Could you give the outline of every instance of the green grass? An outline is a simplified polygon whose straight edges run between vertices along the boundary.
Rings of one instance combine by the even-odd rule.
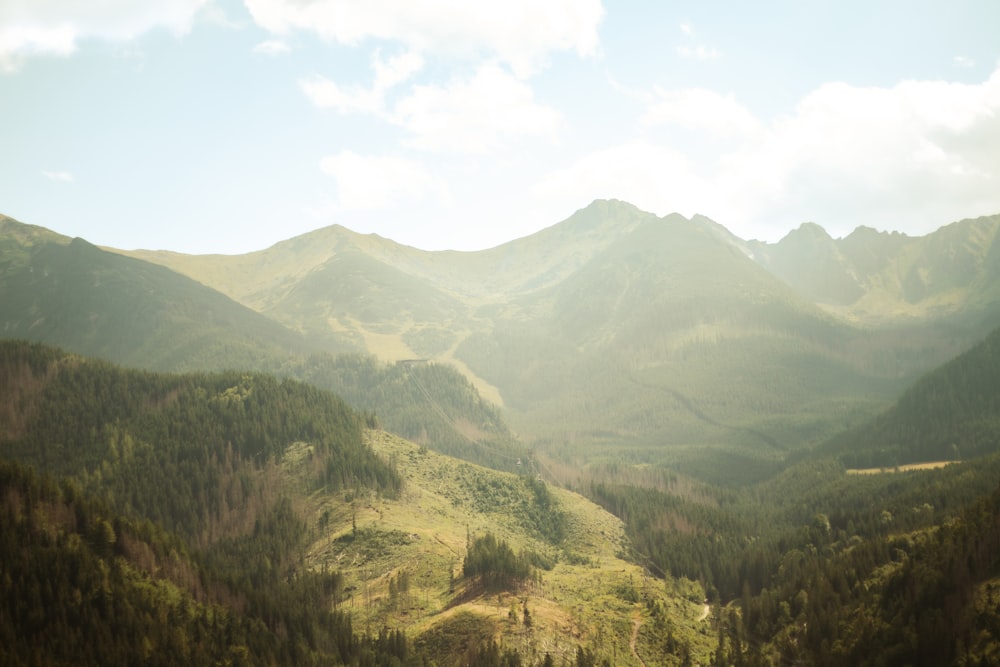
[[[700,603],[693,601],[690,582],[685,586],[649,578],[641,568],[620,558],[628,549],[621,522],[583,497],[548,485],[553,510],[564,514],[566,536],[555,544],[531,524],[533,490],[516,474],[498,472],[446,457],[382,432],[369,432],[370,442],[380,456],[395,461],[406,481],[398,499],[387,499],[367,494],[311,495],[306,505],[316,535],[304,558],[308,567],[343,570],[347,595],[340,605],[352,613],[356,629],[400,628],[440,656],[453,656],[463,651],[463,637],[491,638],[539,661],[547,651],[555,657],[573,656],[580,645],[622,665],[638,664],[629,650],[634,618],[640,619],[640,628],[655,622],[650,608],[669,609],[674,633],[687,639],[694,653],[706,659],[715,639],[712,633],[704,634]],[[467,537],[490,532],[507,542],[515,551],[532,550],[554,564],[550,570],[538,570],[541,580],[514,592],[486,593],[468,588],[460,575]],[[653,633],[639,632],[639,655],[655,656]],[[389,585],[405,571],[409,577],[409,590],[392,598]],[[522,623],[525,604],[533,621],[529,629]]]

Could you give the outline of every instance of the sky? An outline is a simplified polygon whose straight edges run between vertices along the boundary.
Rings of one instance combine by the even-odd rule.
[[[959,219],[1000,213],[1000,3],[995,0],[797,0],[760,2],[601,0],[111,0],[0,0],[0,214],[120,249],[166,249],[189,253],[243,253],[334,223],[427,250],[489,248],[557,223],[595,199],[618,198],[656,214],[706,215],[742,238],[775,241],[805,221],[819,223],[837,238],[861,225],[920,236]]]

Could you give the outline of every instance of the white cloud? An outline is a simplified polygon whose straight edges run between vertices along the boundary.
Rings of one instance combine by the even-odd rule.
[[[376,53],[373,65],[375,76],[371,87],[345,87],[318,75],[299,80],[300,87],[314,105],[347,113],[361,112],[374,114],[407,132],[406,147],[430,152],[489,153],[507,142],[524,137],[539,137],[553,141],[563,121],[560,112],[536,102],[531,87],[496,63],[483,63],[470,78],[454,78],[444,85],[432,84],[414,85],[390,103],[386,100],[389,92],[421,69],[424,61],[416,54],[405,54],[383,62]]]
[[[445,0],[405,4],[388,0],[244,0],[256,23],[280,36],[296,30],[311,31],[342,44],[355,45],[367,40],[397,43],[404,53],[384,60],[377,49],[373,56],[371,85],[360,85],[333,80],[317,74],[299,80],[300,87],[314,105],[344,113],[369,113],[403,130],[406,148],[435,152],[488,153],[517,138],[530,137],[553,141],[564,120],[557,110],[536,102],[532,88],[524,82],[543,65],[550,52],[570,50],[584,56],[598,53],[597,27],[604,14],[599,0],[514,0],[503,3],[473,3]],[[433,58],[436,66],[425,73],[425,58]],[[462,61],[457,68],[452,58]]]
[[[532,89],[495,63],[486,63],[468,80],[454,79],[446,85],[415,85],[411,94],[398,102],[391,113],[391,121],[410,133],[409,146],[423,150],[441,152],[488,153],[508,140],[529,136],[553,140],[562,122],[562,115],[554,109],[535,102]]]
[[[971,68],[975,66],[975,60],[965,56],[957,55],[952,58],[953,65],[963,68]]]
[[[376,51],[373,61],[373,68],[375,72],[375,76],[373,88],[379,91],[386,91],[408,80],[424,67],[424,60],[418,53],[408,52],[391,58],[387,61],[383,61],[380,56],[380,52]]]
[[[279,55],[290,52],[291,50],[290,46],[284,41],[277,39],[269,39],[256,44],[253,50],[256,53],[260,53],[266,55]]]
[[[302,79],[298,82],[303,91],[313,104],[322,108],[332,108],[342,113],[365,112],[384,116],[386,96],[391,89],[406,81],[423,67],[423,58],[414,53],[406,53],[383,61],[377,50],[373,58],[374,79],[370,88],[355,86],[346,89],[324,77],[316,75]]]
[[[446,201],[450,198],[447,187],[419,163],[398,156],[362,156],[347,150],[322,158],[320,165],[322,171],[333,178],[337,185],[336,209],[363,210],[384,209],[403,203],[414,202],[430,198]]]
[[[66,171],[58,171],[42,170],[41,173],[47,179],[57,182],[74,183],[75,179],[74,175],[70,172]]]
[[[518,76],[525,77],[540,66],[550,52],[571,50],[582,56],[596,55],[599,44],[597,28],[603,16],[600,0],[509,0],[505,2],[482,3],[457,0],[431,0],[424,2],[401,2],[391,0],[244,0],[256,24],[276,34],[283,35],[295,30],[313,31],[326,38],[346,45],[357,45],[369,38],[401,43],[409,50],[420,53],[432,53],[475,58],[496,58],[508,64]]]
[[[721,51],[714,47],[705,44],[700,41],[693,26],[689,23],[681,23],[680,29],[687,43],[677,45],[675,48],[676,53],[683,58],[688,59],[692,59],[704,61],[721,59],[723,55]]]
[[[334,82],[322,76],[315,75],[300,80],[299,85],[309,100],[317,107],[334,109],[341,113],[351,113],[358,112],[379,113],[382,109],[382,100],[373,90],[355,87],[349,90],[343,89]]]
[[[208,0],[173,0],[166,2],[155,0],[105,0],[101,2],[78,2],[71,0],[5,0],[0,5],[0,71],[15,72],[27,57],[41,55],[66,56],[74,53],[80,39],[95,38],[117,41],[128,41],[149,30],[156,28],[165,28],[180,35],[188,31],[197,13],[205,6]]]
[[[757,120],[732,98],[707,91],[658,92],[643,117],[646,124],[711,132],[732,131],[731,141],[721,144],[697,144],[698,149],[716,151],[707,158],[675,143],[648,140],[611,146],[583,156],[570,166],[550,174],[535,188],[541,194],[586,200],[596,197],[618,197],[659,214],[698,212],[715,218],[741,235],[772,239],[807,219],[819,222],[835,235],[844,235],[859,225],[896,228],[903,225],[920,234],[958,218],[1000,212],[1000,68],[987,81],[975,85],[928,81],[906,81],[890,88],[860,88],[841,83],[825,84],[804,97],[790,114],[768,122]]]
[[[732,95],[723,95],[707,89],[688,89],[677,91],[655,90],[656,101],[647,108],[640,120],[643,126],[653,126],[667,124],[677,125],[687,129],[703,130],[718,136],[744,136],[756,133],[762,129],[761,123],[754,117],[750,111],[738,103]]]
[[[72,54],[75,50],[76,31],[69,23],[46,27],[20,26],[0,26],[0,72],[11,73],[19,71],[25,57],[42,54],[64,56]]]
[[[733,193],[740,182],[755,182],[755,193],[750,193],[757,219],[770,217],[785,227],[821,213],[834,230],[845,233],[860,223],[881,228],[899,215],[930,232],[930,227],[948,222],[951,215],[977,215],[1000,211],[1000,69],[987,81],[978,85],[925,81],[903,82],[891,88],[859,88],[841,84],[826,84],[802,99],[792,115],[774,123],[767,139],[748,151],[726,157],[730,170],[723,188]]]

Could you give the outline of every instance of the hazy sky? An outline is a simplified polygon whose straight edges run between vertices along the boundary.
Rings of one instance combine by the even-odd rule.
[[[245,252],[334,222],[426,249],[489,247],[555,223],[597,198],[619,198],[656,213],[706,214],[741,237],[776,240],[805,220],[820,223],[837,237],[862,224],[920,235],[957,219],[1000,212],[1000,1],[918,1],[659,2],[578,0],[100,0],[0,0],[0,212],[72,236],[122,248],[164,248],[187,252]]]

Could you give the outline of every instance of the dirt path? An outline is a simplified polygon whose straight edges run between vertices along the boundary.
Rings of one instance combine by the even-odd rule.
[[[636,651],[636,644],[639,631],[642,621],[640,613],[636,612],[633,616],[633,628],[630,640],[630,649],[632,654],[642,667],[646,667],[646,664]]]

